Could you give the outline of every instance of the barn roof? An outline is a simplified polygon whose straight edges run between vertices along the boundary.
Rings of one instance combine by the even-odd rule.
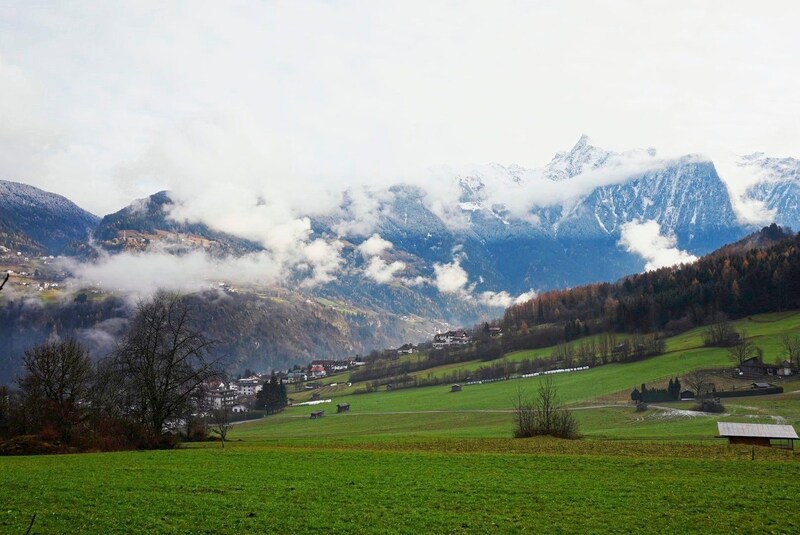
[[[752,437],[782,439],[799,439],[795,429],[790,425],[757,424],[718,422],[718,427],[720,436],[727,437]]]

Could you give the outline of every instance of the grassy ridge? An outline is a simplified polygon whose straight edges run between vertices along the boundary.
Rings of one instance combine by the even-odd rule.
[[[666,339],[666,354],[637,363],[606,365],[589,371],[585,382],[596,384],[587,391],[581,381],[567,381],[561,394],[565,402],[583,401],[625,389],[630,390],[644,382],[649,383],[691,371],[698,368],[732,367],[733,363],[724,349],[703,347],[703,328],[697,328]],[[736,329],[746,331],[763,350],[765,361],[779,362],[784,359],[780,338],[785,334],[797,334],[800,330],[800,311],[790,311],[755,316],[732,322]],[[488,363],[476,360],[439,366],[416,372],[409,375],[424,377],[441,377],[459,370],[472,371]],[[323,396],[341,398],[352,393],[363,385],[355,384],[349,387],[344,384],[350,376],[337,375],[326,379],[325,384],[337,383],[337,387],[325,387],[319,392]],[[507,361],[515,362],[549,356],[553,351],[553,347],[513,352],[491,363]],[[487,390],[487,405],[479,408],[500,408],[492,392]],[[309,399],[311,394],[306,392],[290,394],[300,402]],[[418,355],[407,355],[402,358],[416,361],[422,357]],[[503,406],[508,406],[507,394]],[[629,335],[618,335],[619,340]],[[377,410],[374,406],[369,410]]]

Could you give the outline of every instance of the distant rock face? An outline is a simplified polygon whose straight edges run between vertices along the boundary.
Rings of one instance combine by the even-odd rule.
[[[761,180],[747,190],[747,197],[762,202],[766,208],[775,213],[775,222],[782,226],[789,227],[796,231],[800,230],[800,160],[793,158],[772,158],[766,157],[759,153],[756,153],[742,158],[739,165],[750,168],[761,175]]]
[[[685,159],[663,169],[643,174],[626,183],[600,187],[577,203],[557,224],[558,236],[587,237],[594,235],[618,235],[621,225],[634,220],[656,220],[663,231],[677,235],[681,247],[699,252],[706,252],[728,241],[730,237],[741,235],[743,230],[737,220],[725,185],[718,175],[712,163]]]
[[[15,248],[26,253],[55,255],[60,254],[73,242],[86,242],[99,221],[98,217],[82,209],[66,198],[28,185],[0,180],[0,242],[4,242],[6,247]]]

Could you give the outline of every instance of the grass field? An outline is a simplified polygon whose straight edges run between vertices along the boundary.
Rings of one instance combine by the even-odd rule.
[[[421,442],[299,445],[287,447],[262,443],[235,443],[224,450],[206,445],[183,450],[3,459],[0,474],[0,530],[6,533],[23,533],[33,512],[37,514],[36,533],[124,533],[139,532],[206,533],[311,532],[439,533],[467,531],[608,532],[709,532],[750,531],[795,532],[800,530],[800,516],[782,513],[793,509],[800,486],[800,465],[783,451],[750,462],[748,449],[615,442],[505,441],[438,440]],[[752,506],[757,495],[758,509]]]
[[[24,533],[35,512],[34,533],[237,533],[370,532],[374,533],[531,532],[553,533],[800,532],[800,516],[793,514],[800,486],[800,454],[791,451],[765,448],[732,447],[716,438],[716,421],[800,424],[800,381],[786,381],[784,395],[726,399],[725,416],[689,416],[687,403],[655,404],[642,413],[623,403],[630,389],[699,368],[732,366],[724,350],[700,348],[701,331],[695,330],[669,340],[667,354],[636,363],[609,365],[555,377],[561,398],[574,408],[584,439],[511,439],[513,406],[519,389],[532,394],[538,385],[538,377],[465,386],[458,394],[443,386],[354,395],[339,387],[322,389],[335,399],[318,407],[292,407],[277,415],[233,427],[225,450],[217,443],[190,444],[179,450],[29,457],[0,457],[0,533]],[[777,360],[781,333],[800,331],[800,314],[758,316],[741,322],[764,350],[766,360]],[[349,401],[351,413],[335,414],[335,404]],[[310,421],[310,411],[325,408],[326,417]]]

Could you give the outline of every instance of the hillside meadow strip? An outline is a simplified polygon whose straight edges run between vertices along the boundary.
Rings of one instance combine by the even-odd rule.
[[[596,441],[462,440],[427,440],[323,442],[287,445],[243,442],[230,444],[224,451],[213,444],[179,450],[12,458],[0,458],[0,532],[24,533],[32,514],[36,513],[35,533],[265,533],[358,533],[545,532],[586,533],[627,532],[798,532],[800,517],[790,514],[800,490],[800,466],[792,453],[766,450],[765,457],[751,461],[748,448]]]

